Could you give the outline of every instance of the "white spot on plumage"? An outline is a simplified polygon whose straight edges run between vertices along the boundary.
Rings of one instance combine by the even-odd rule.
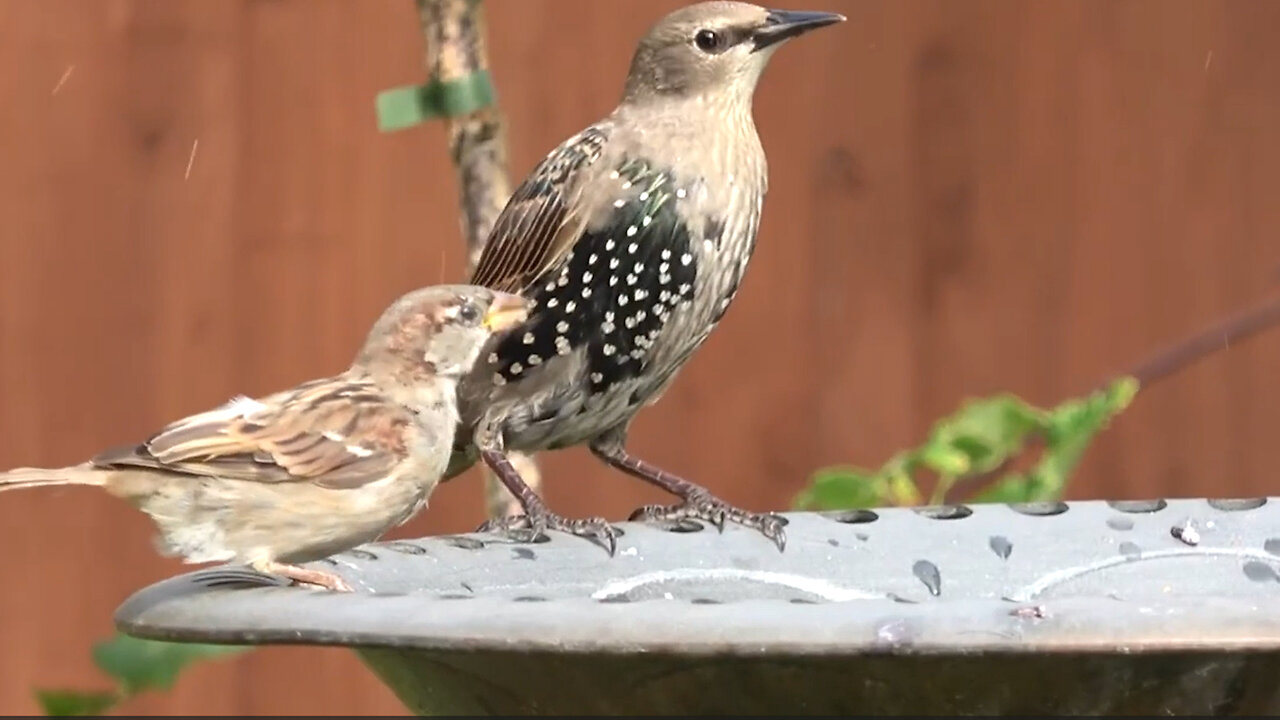
[[[512,375],[518,375],[523,371],[523,366],[519,363],[512,363],[509,369]]]
[[[593,372],[590,374],[590,378],[593,383],[599,383],[603,381],[603,375],[598,372]]]
[[[622,189],[626,190],[632,187],[632,182],[629,180],[627,180],[622,183]]]
[[[664,262],[659,265],[659,270],[660,274],[664,274],[668,272],[670,267],[668,262]]]
[[[592,264],[596,263],[598,259],[598,256],[595,252],[589,255],[588,264]]]
[[[609,265],[610,269],[616,269],[619,265],[620,261],[615,257],[610,259]]]
[[[555,328],[558,333],[566,333],[569,329],[569,324],[565,321],[561,320],[556,324]]]
[[[602,351],[605,356],[612,356],[615,352],[616,349],[614,345],[606,343],[603,347]]]
[[[593,277],[592,272],[587,271],[582,274],[582,283],[590,283]]]
[[[688,292],[691,286],[686,283],[682,283],[678,289],[678,294],[682,295]]]
[[[556,298],[552,298],[547,301],[547,308],[553,308],[558,305],[558,301]]]
[[[634,294],[635,299],[639,300],[643,299],[648,296],[648,292],[642,288],[638,288]]]
[[[680,199],[684,199],[687,194],[686,190],[684,188],[680,188],[676,190],[676,197]]]
[[[566,303],[565,308],[565,313],[573,313],[576,309],[576,302],[571,300]]]
[[[547,284],[544,288],[546,292],[551,292],[555,290],[556,286],[554,282],[552,282]]]
[[[562,275],[557,281],[557,285],[562,287],[567,285],[568,281],[567,275]]]
[[[542,364],[542,359],[539,355],[535,354],[531,354],[527,359],[530,366],[536,366]]]
[[[635,273],[639,273],[643,271],[644,265],[641,261],[634,264],[633,269]]]
[[[624,326],[629,329],[634,328],[637,319],[633,316],[629,316],[624,319]]]
[[[688,253],[684,253],[681,257],[681,264],[687,266],[692,262],[692,255]]]
[[[647,189],[639,194],[639,201],[646,201],[649,199],[650,193]]]
[[[626,203],[625,199],[619,199],[615,200],[614,205],[615,208],[623,208]]]
[[[635,317],[638,322],[643,322],[647,317],[647,313],[643,310],[638,311]],[[638,293],[642,291],[637,291]]]
[[[627,228],[626,234],[628,237],[632,237],[636,235],[638,231],[638,227],[636,225],[632,225]]]
[[[614,170],[609,174],[610,179],[619,179],[620,175],[619,171],[615,170]]]
[[[615,246],[614,239],[610,238],[606,240],[605,247],[605,251],[612,251]]]
[[[631,243],[628,247],[628,252],[633,254],[637,251],[638,247],[638,243]]]
[[[611,286],[615,286],[617,283],[617,275],[612,275],[614,276],[610,276],[608,285],[609,284]]]
[[[506,379],[500,373],[496,373],[493,378],[493,383],[498,386],[506,385]]]
[[[620,306],[624,306],[628,304],[629,300],[628,296],[624,295],[620,295],[618,298],[618,302]]]
[[[652,217],[649,215],[645,215],[642,220],[641,226],[648,227],[652,221]]]
[[[659,282],[663,284],[669,283],[671,280],[671,275],[663,273],[659,275]]]
[[[607,333],[605,334],[612,333],[615,329],[615,325],[611,322],[603,322],[601,328],[602,332]]]
[[[637,348],[630,351],[630,357],[634,359],[640,359],[644,354],[643,349]]]
[[[671,256],[671,253],[669,249],[664,248],[661,252],[661,258],[664,260],[669,260]]]
[[[568,355],[571,349],[569,342],[564,336],[557,336],[555,340],[556,350],[558,355]]]
[[[581,295],[585,299],[590,298],[593,290],[589,287],[583,287]]]
[[[628,274],[626,277],[626,281],[628,285],[635,285],[638,279],[635,274]]]
[[[659,302],[666,302],[670,297],[670,292],[666,290],[662,290],[659,294]]]
[[[488,357],[488,362],[491,364],[495,364],[500,360],[496,352],[491,352]]]
[[[526,332],[523,337],[522,340],[524,344],[529,345],[533,344],[535,340],[534,335],[530,332]]]

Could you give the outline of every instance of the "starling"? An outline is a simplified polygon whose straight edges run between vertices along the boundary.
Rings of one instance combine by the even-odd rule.
[[[641,407],[655,403],[720,320],[735,295],[753,251],[767,184],[766,160],[751,113],[756,83],[773,53],[789,38],[846,19],[836,13],[772,10],[741,2],[702,2],[678,10],[657,21],[635,50],[620,103],[608,116],[568,139],[543,159],[515,191],[497,220],[469,282],[523,295],[533,301],[529,320],[493,338],[459,390],[461,426],[448,478],[482,459],[521,503],[525,514],[483,524],[479,531],[500,531],[529,542],[546,530],[564,531],[600,542],[613,553],[617,531],[601,518],[569,519],[552,513],[506,459],[507,450],[534,452],[584,444],[608,465],[655,485],[683,499],[675,506],[646,506],[633,513],[632,520],[705,520],[723,529],[726,519],[758,530],[784,548],[783,519],[734,508],[701,487],[628,454],[625,443],[631,421]]]
[[[475,361],[491,333],[527,319],[527,300],[477,287],[435,286],[408,293],[388,308],[369,333],[365,346],[348,370],[257,399],[240,397],[223,406],[172,422],[141,444],[104,452],[80,465],[58,469],[23,468],[0,474],[0,491],[43,486],[80,484],[100,487],[147,513],[159,528],[158,546],[163,554],[181,556],[189,563],[239,560],[265,573],[337,591],[353,589],[338,575],[291,564],[316,560],[373,540],[419,511],[448,465],[457,425],[456,384]]]

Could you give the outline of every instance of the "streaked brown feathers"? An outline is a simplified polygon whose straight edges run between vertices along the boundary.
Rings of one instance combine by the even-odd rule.
[[[327,488],[353,489],[386,477],[407,454],[405,432],[413,418],[409,411],[387,400],[371,381],[343,376],[307,382],[293,389],[257,400],[238,399],[218,409],[197,414],[172,423],[138,446],[108,451],[91,460],[96,467],[144,467],[189,474],[272,483],[308,481]]]

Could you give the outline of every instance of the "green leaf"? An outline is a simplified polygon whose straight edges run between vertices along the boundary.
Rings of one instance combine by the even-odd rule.
[[[169,689],[185,667],[197,660],[217,658],[243,653],[251,648],[239,646],[165,642],[142,639],[118,633],[114,638],[96,644],[93,649],[94,660],[100,668],[118,682],[123,693],[129,695],[148,689]]]
[[[70,690],[38,690],[35,695],[46,716],[99,716],[104,714],[120,700],[116,693],[104,691],[92,691],[86,692]]]
[[[849,467],[825,468],[814,475],[809,487],[796,498],[795,505],[798,509],[832,510],[871,507],[882,505],[888,489],[887,482],[861,469]]]
[[[1041,429],[1045,422],[1044,413],[1011,394],[1003,393],[994,396],[966,401],[957,412],[935,423],[928,445],[930,457],[945,459],[945,464],[928,464],[938,473],[959,474],[981,473],[995,468],[1020,451],[1028,435]],[[937,447],[945,447],[948,453],[944,454]]]
[[[1084,397],[1063,402],[1048,413],[1043,432],[1045,449],[1038,463],[1025,474],[1015,474],[1002,478],[976,495],[974,499],[979,502],[1028,502],[1059,499],[1071,474],[1096,434],[1107,427],[1111,419],[1130,405],[1140,386],[1132,377],[1121,377],[1107,386]]]

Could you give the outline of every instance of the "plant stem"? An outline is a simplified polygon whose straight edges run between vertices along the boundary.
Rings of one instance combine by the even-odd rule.
[[[1219,320],[1208,327],[1154,353],[1133,368],[1127,375],[1137,380],[1141,392],[1157,381],[1168,377],[1217,351],[1227,349],[1280,324],[1280,296],[1275,296],[1253,307]],[[1041,446],[1043,438],[1032,434],[1017,454],[1011,456],[997,467],[987,472],[960,477],[945,489],[943,495],[959,486],[981,485],[998,478],[1006,473],[1019,457]]]
[[[458,176],[461,226],[467,249],[467,272],[468,276],[478,261],[488,235],[512,192],[506,168],[505,124],[496,104],[468,116],[448,118],[451,156]],[[488,69],[482,2],[478,0],[416,0],[422,30],[426,43],[426,66],[430,76],[446,82],[463,78]],[[484,467],[486,507],[489,517],[500,517],[522,512],[521,506],[488,469]],[[542,481],[533,456],[510,453],[509,458],[529,486],[537,491]]]
[[[1138,380],[1140,388],[1145,389],[1154,382],[1169,376],[1218,350],[1224,350],[1280,323],[1280,295],[1251,308],[1221,320],[1206,328],[1172,345],[1157,352],[1131,370],[1128,374]]]

